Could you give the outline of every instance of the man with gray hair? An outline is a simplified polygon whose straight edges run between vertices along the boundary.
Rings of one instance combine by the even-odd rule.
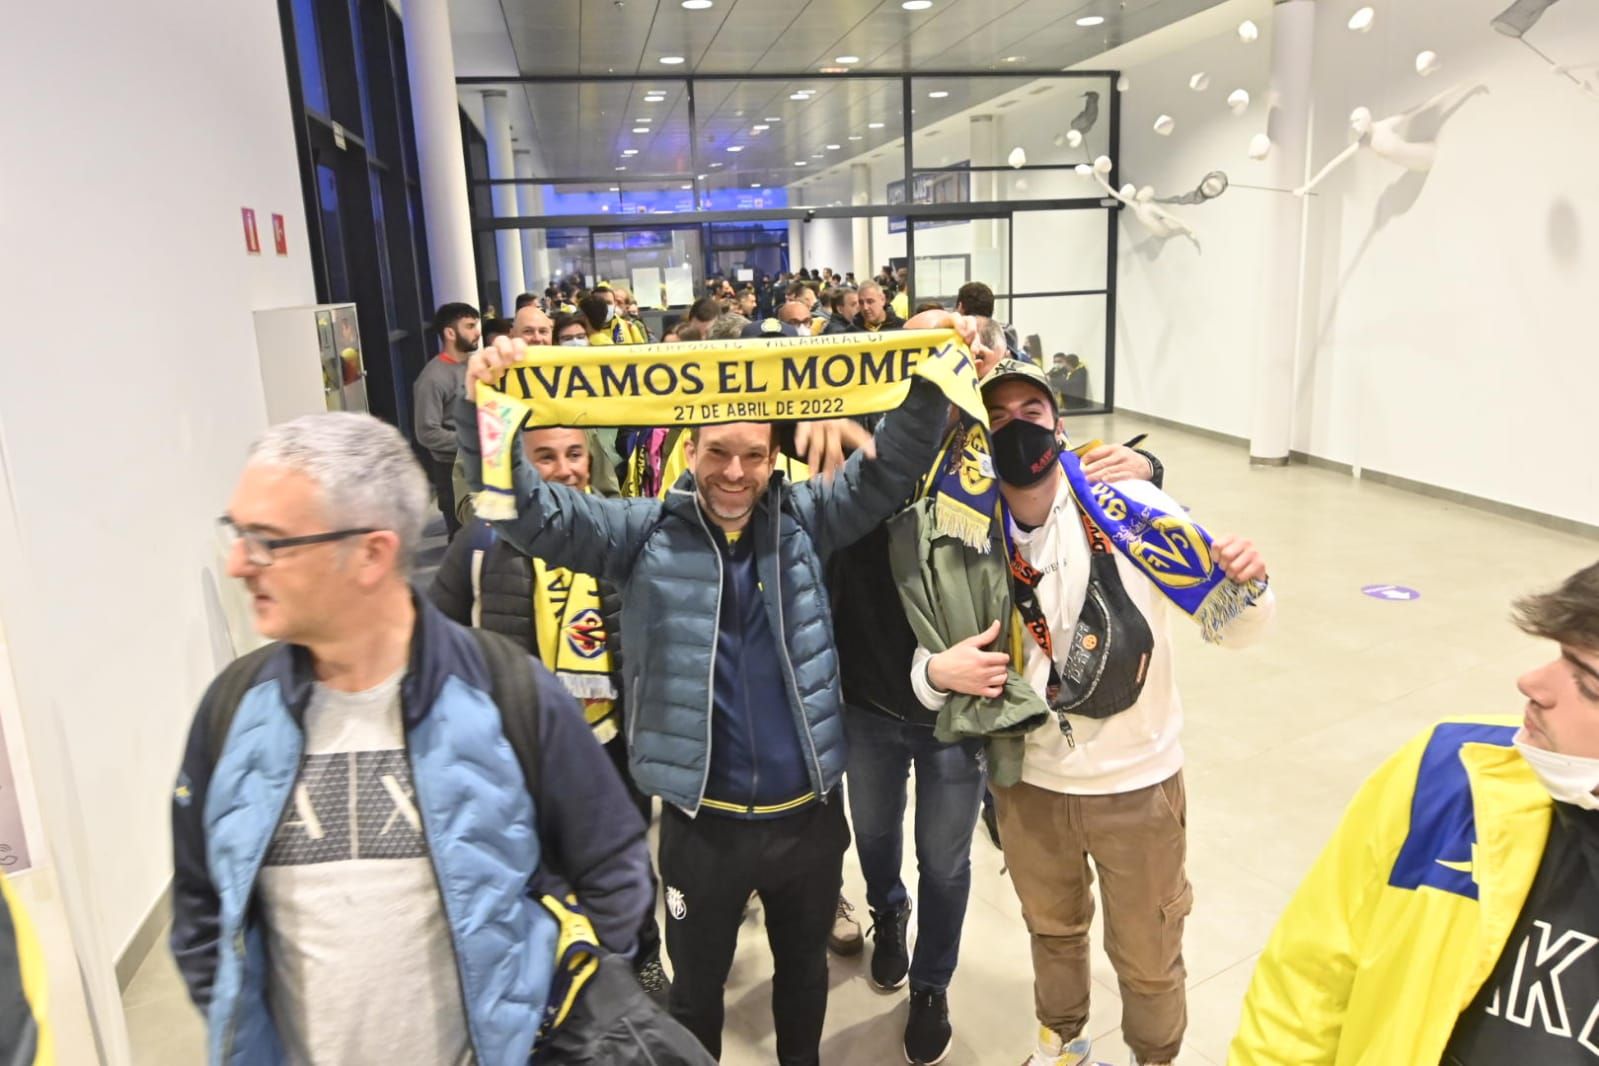
[[[271,427],[255,444],[221,525],[227,540],[227,571],[247,587],[257,631],[275,642],[230,664],[209,688],[194,719],[172,803],[174,866],[172,949],[193,1000],[207,1013],[211,1063],[527,1062],[548,1003],[563,1001],[562,926],[548,902],[572,892],[604,949],[627,955],[651,898],[644,825],[574,700],[547,670],[502,637],[465,630],[446,618],[408,583],[428,510],[428,484],[402,435],[370,416],[329,412]]]

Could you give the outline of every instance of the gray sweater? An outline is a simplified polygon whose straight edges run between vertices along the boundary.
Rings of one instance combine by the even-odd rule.
[[[455,398],[464,392],[466,365],[464,357],[452,363],[440,354],[428,362],[414,384],[414,424],[417,440],[436,460],[453,461],[456,450],[456,433],[453,409]]]

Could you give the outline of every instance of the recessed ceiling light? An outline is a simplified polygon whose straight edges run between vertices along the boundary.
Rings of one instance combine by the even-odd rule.
[[[831,151],[840,149],[842,145],[836,144],[826,144],[826,149]]]
[[[799,92],[790,95],[789,99],[796,101],[805,101],[809,98],[807,94]]]
[[[932,6],[932,0],[903,0],[901,5],[903,10],[910,11],[920,11],[928,9]]]
[[[743,146],[739,145],[732,145],[727,147],[726,151],[735,153],[743,150]]]
[[[625,156],[632,156],[637,155],[639,150],[635,149],[628,149],[621,152]]]
[[[761,183],[752,183],[750,187],[757,189],[762,187]]]
[[[609,187],[609,192],[619,192],[621,187],[616,186]]]
[[[632,128],[632,133],[637,134],[647,134],[653,131],[647,126],[637,126]]]
[[[768,123],[774,123],[782,121],[781,117],[767,117],[764,121]]]
[[[698,180],[702,181],[707,179],[708,175],[704,174],[699,174],[701,175],[697,175]]]
[[[942,90],[929,91],[928,97],[932,99],[942,99],[949,96],[949,92]]]
[[[723,163],[719,161],[713,161],[708,165],[713,168],[717,168],[723,166]]]
[[[804,167],[808,166],[808,162],[803,160],[797,160],[794,165],[798,167]]]
[[[713,7],[713,0],[682,0],[681,6],[687,10],[704,10]]]
[[[686,183],[681,185],[681,189],[686,190],[691,190],[693,187],[692,183]]]
[[[826,74],[838,74],[847,72],[847,68],[840,66],[828,66],[819,68],[820,72]]]
[[[625,166],[618,166],[614,168],[618,172],[626,171],[628,168]]]
[[[872,122],[868,124],[868,129],[879,129],[884,128],[885,124],[882,122]]]
[[[851,135],[847,138],[851,141],[859,141],[863,139],[862,135]]]
[[[819,159],[823,158],[823,153],[818,152],[813,154],[811,158],[815,159]]]
[[[1105,20],[1102,16],[1092,15],[1083,17],[1076,19],[1076,25],[1080,27],[1094,27],[1102,24]]]
[[[684,57],[680,56],[662,56],[659,61],[662,65],[679,65],[685,62]]]
[[[1004,57],[1003,62],[1012,64],[1024,61],[1027,57],[1019,55],[1013,55],[1011,56]]]
[[[858,56],[851,55],[835,56],[835,62],[841,64],[851,64],[858,63],[860,60]]]
[[[767,124],[757,124],[752,127],[752,132],[764,132],[770,128]]]

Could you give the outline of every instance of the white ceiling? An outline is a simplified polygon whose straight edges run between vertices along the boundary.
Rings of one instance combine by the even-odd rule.
[[[898,143],[904,134],[901,84],[897,79],[847,80],[820,72],[844,55],[859,58],[845,67],[852,73],[919,71],[1003,73],[1093,66],[1095,56],[1218,4],[1218,0],[935,0],[928,11],[906,12],[898,0],[714,0],[710,10],[686,11],[679,0],[451,0],[452,39],[458,77],[625,75],[633,81],[513,85],[512,132],[520,147],[537,146],[542,173],[623,181],[649,174],[687,179],[696,172],[690,142],[685,74],[806,73],[790,81],[696,81],[699,174],[763,175],[770,184],[785,184],[853,156]],[[930,77],[913,80],[914,127],[921,128],[1021,87],[1027,79]],[[481,86],[462,86],[462,102],[481,127]],[[665,91],[661,103],[643,100],[650,88]],[[1081,28],[1076,20],[1092,14],[1105,22]],[[660,57],[676,55],[686,62],[663,66]],[[798,90],[815,90],[806,100],[790,99]]]

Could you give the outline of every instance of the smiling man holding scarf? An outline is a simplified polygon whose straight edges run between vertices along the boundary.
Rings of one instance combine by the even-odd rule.
[[[1091,1050],[1082,1032],[1089,1013],[1092,858],[1106,912],[1105,946],[1119,978],[1125,1039],[1141,1066],[1172,1063],[1187,1025],[1181,933],[1193,899],[1185,873],[1186,817],[1180,738],[1182,715],[1172,663],[1172,606],[1194,618],[1210,642],[1241,648],[1262,636],[1275,610],[1262,559],[1248,540],[1207,536],[1172,498],[1146,481],[1090,484],[1077,457],[1059,442],[1054,396],[1043,370],[1009,358],[996,364],[983,379],[1015,612],[1020,617],[1020,674],[1054,714],[1026,734],[1019,781],[1007,787],[997,772],[994,789],[1005,855],[1032,939],[1038,1036],[1029,1066],[1078,1066]],[[986,633],[948,633],[945,651],[918,649],[911,675],[919,700],[937,710],[957,692],[991,703],[1015,690],[1012,657],[983,649],[1000,630],[992,625]]]

